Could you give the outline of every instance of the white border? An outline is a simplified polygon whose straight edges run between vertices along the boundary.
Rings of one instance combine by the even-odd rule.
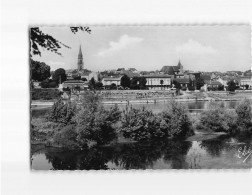
[[[171,24],[220,23],[252,23],[252,0],[211,0],[207,1],[199,0],[143,0],[125,1],[109,0],[105,1],[91,0],[80,1],[54,0],[2,0],[1,9],[1,95],[1,130],[2,148],[1,152],[2,160],[2,194],[86,194],[90,193],[101,194],[157,194],[161,193],[198,194],[249,194],[252,190],[252,176],[251,171],[227,171],[223,170],[183,171],[170,170],[164,171],[135,171],[83,172],[31,172],[29,164],[29,118],[28,69],[28,25],[47,24],[112,24]]]

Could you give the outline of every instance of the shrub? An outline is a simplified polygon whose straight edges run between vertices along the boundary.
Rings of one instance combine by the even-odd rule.
[[[212,103],[211,105],[210,103],[210,109],[206,111],[204,111],[201,115],[200,122],[198,127],[201,128],[212,131],[217,132],[226,132],[231,134],[237,132],[237,114],[233,111],[231,111],[225,110],[224,104],[223,103],[219,104]]]
[[[101,106],[99,96],[93,92],[87,92],[84,96],[82,100],[82,104],[76,115],[75,120],[77,127],[77,133],[78,135],[77,140],[80,146],[86,146],[87,142],[94,141],[98,144],[106,144],[108,143],[116,138],[116,130],[112,125],[118,121],[121,113],[116,105],[109,110],[105,110],[103,106]]]
[[[48,83],[48,88],[55,88],[59,85],[54,81],[52,81]]]
[[[75,116],[76,110],[76,104],[72,102],[68,101],[64,103],[60,98],[58,101],[56,101],[52,107],[52,108],[49,113],[48,119],[49,121],[61,123],[66,124],[74,123],[73,118]]]
[[[80,147],[77,141],[77,135],[76,126],[72,124],[64,127],[54,135],[53,139],[53,143],[57,145],[61,146],[65,148],[72,149],[80,149]]]
[[[130,107],[126,107],[126,109],[123,113],[122,120],[121,119],[122,125],[122,126],[121,130],[125,138],[130,138],[130,139],[138,141],[143,140],[147,140],[153,138],[159,137],[163,137],[164,134],[160,131],[159,127],[160,121],[157,116],[154,115],[152,111],[148,110],[147,111],[144,107],[141,109],[137,109]]]
[[[165,134],[166,137],[187,137],[193,135],[194,133],[192,129],[192,124],[189,117],[188,112],[188,110],[181,104],[177,102],[173,101],[171,101],[168,105],[167,109],[161,113],[161,118],[162,118],[160,126],[161,131]]]
[[[122,119],[122,130],[124,137],[132,139],[137,141],[142,140],[147,140],[155,138],[181,137],[185,137],[193,135],[194,133],[192,129],[192,124],[189,118],[187,110],[180,104],[174,101],[172,101],[165,111],[160,114],[156,115],[151,111],[144,108],[142,109],[128,108],[124,111]]]
[[[251,108],[251,104],[249,100],[245,100],[241,102],[237,107],[235,111],[236,111],[238,117],[237,120],[239,126],[245,128],[249,128],[247,127],[251,126],[252,114]]]
[[[32,100],[54,100],[59,98],[61,94],[59,90],[57,89],[45,89],[34,88],[31,92]]]
[[[101,106],[97,107],[99,108],[93,110],[82,107],[79,111],[76,116],[77,129],[77,133],[78,135],[77,140],[81,146],[85,146],[86,145],[88,141],[95,141],[99,145],[108,143],[116,138],[116,131],[113,127],[113,123],[116,122],[114,118],[110,117],[113,116],[112,109],[110,111],[106,110]]]

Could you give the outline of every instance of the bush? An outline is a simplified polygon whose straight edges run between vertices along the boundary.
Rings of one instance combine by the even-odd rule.
[[[168,137],[187,137],[193,135],[194,133],[192,129],[192,124],[189,117],[187,109],[181,104],[177,102],[173,101],[171,101],[166,110],[161,113],[161,118],[162,118],[160,126],[161,131],[164,132],[165,136]]]
[[[32,89],[31,95],[32,100],[54,100],[59,98],[61,94],[59,90],[57,89],[43,89],[36,88]]]
[[[82,108],[79,111],[76,116],[77,130],[78,137],[77,140],[81,146],[85,146],[88,142],[89,141],[93,141],[97,142],[98,145],[106,144],[110,142],[116,138],[116,131],[114,127],[113,129],[113,124],[116,120],[111,117],[114,114],[110,112],[113,110],[108,111],[103,108],[104,107],[99,106],[97,109],[93,110]]]
[[[116,105],[109,110],[105,110],[103,106],[101,106],[99,96],[93,92],[87,92],[82,100],[82,104],[80,109],[79,109],[77,115],[76,113],[75,121],[77,125],[77,133],[78,135],[77,140],[80,146],[86,146],[88,142],[93,141],[97,142],[98,145],[105,144],[109,143],[116,138],[116,130],[113,126],[119,119],[121,113]]]
[[[233,111],[231,111],[225,110],[224,104],[223,103],[219,104],[212,103],[211,105],[210,103],[210,109],[206,111],[204,111],[201,115],[200,122],[198,127],[203,129],[208,130],[215,132],[226,132],[232,134],[237,132],[237,114]]]
[[[64,103],[60,98],[58,101],[56,101],[52,107],[52,108],[49,113],[48,120],[54,122],[66,124],[74,123],[73,118],[75,116],[76,110],[76,104],[69,101]]]
[[[251,124],[252,117],[251,104],[249,100],[245,100],[241,102],[237,107],[235,111],[236,111],[237,115],[237,121],[239,126],[246,129],[246,128],[250,127],[252,123]]]
[[[54,135],[53,139],[53,143],[62,147],[70,149],[80,149],[80,147],[77,141],[77,135],[76,126],[72,124],[64,127]]]
[[[131,107],[130,109],[127,108],[123,115],[122,120],[122,127],[121,131],[123,132],[124,137],[132,139],[137,141],[142,140],[147,140],[155,138],[167,138],[171,137],[175,138],[182,137],[187,137],[193,135],[194,133],[192,129],[192,124],[189,118],[187,110],[180,104],[174,101],[170,103],[170,104],[165,111],[160,114],[156,115],[151,111],[144,108],[142,109],[136,109]]]
[[[48,88],[54,88],[58,87],[58,84],[54,81],[52,81],[48,83]]]
[[[130,139],[138,141],[143,140],[148,140],[153,138],[162,137],[164,136],[163,132],[161,132],[159,127],[160,121],[158,117],[154,115],[152,111],[148,110],[147,111],[144,107],[141,109],[137,109],[130,107],[126,107],[126,109],[123,113],[122,120],[121,119],[122,125],[122,126],[121,130],[125,138],[130,138]]]

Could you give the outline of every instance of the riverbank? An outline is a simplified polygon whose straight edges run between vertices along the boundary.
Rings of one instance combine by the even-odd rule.
[[[241,92],[231,93],[223,91],[219,91],[221,92],[182,92],[182,95],[178,96],[170,97],[172,96],[162,97],[159,96],[155,97],[151,97],[145,98],[147,97],[138,98],[134,97],[128,98],[125,96],[120,96],[108,97],[104,97],[101,99],[101,103],[106,105],[107,104],[139,104],[143,103],[148,104],[165,103],[170,101],[173,100],[181,102],[198,101],[240,101],[246,99],[252,100],[252,92]],[[33,107],[45,107],[52,106],[54,102],[55,101],[36,100],[32,100],[31,105]],[[73,96],[71,101],[75,101],[78,97]]]

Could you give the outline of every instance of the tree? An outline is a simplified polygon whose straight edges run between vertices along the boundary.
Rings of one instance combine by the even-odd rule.
[[[231,92],[235,91],[236,87],[236,83],[232,80],[227,83],[228,87],[228,89],[227,87],[228,91],[232,91]]]
[[[63,47],[70,48],[70,47],[61,42],[50,35],[43,33],[39,27],[33,27],[31,28],[30,29],[30,56],[33,55],[40,55],[41,57],[41,51],[40,53],[39,47],[45,48],[46,49],[59,55],[61,55],[62,54],[58,51],[63,45]],[[70,29],[74,34],[78,32],[78,31],[82,31],[86,32],[90,34],[91,32],[92,31],[88,28],[90,27],[70,27]]]
[[[99,90],[103,87],[103,83],[102,82],[98,82],[97,81],[96,86],[95,88]]]
[[[80,79],[83,81],[87,81],[88,80],[84,77]]]
[[[57,82],[59,84],[60,84],[65,81],[66,81],[66,77],[67,78],[65,70],[62,68],[60,68],[56,70],[55,71],[53,75],[53,80]]]
[[[139,89],[139,83],[138,85],[139,81],[139,77],[134,77],[131,79],[130,88],[133,89]]]
[[[125,75],[121,77],[121,86],[124,88],[128,87],[129,88],[131,83],[130,80],[130,78],[126,75]]]
[[[175,86],[176,90],[176,95],[179,95],[180,93],[181,85],[178,81],[174,80],[173,81],[173,85]]]
[[[110,89],[117,89],[117,87],[115,83],[113,83],[110,85]]]
[[[246,90],[248,90],[249,86],[247,83],[245,86]]]
[[[147,81],[145,77],[140,77],[139,82],[139,88],[141,89],[145,89]]]
[[[204,79],[201,77],[197,78],[195,81],[196,89],[199,90],[200,90],[203,85],[204,87],[205,82],[204,84]]]
[[[50,76],[50,66],[46,65],[45,63],[32,60],[30,62],[31,67],[31,71],[32,75],[31,74],[31,79],[37,81],[42,81],[48,79]]]
[[[164,81],[162,80],[160,80],[161,87],[162,86],[163,86]]]
[[[91,80],[90,80],[88,85],[90,90],[95,90],[96,87],[96,83],[94,78],[92,76]]]

